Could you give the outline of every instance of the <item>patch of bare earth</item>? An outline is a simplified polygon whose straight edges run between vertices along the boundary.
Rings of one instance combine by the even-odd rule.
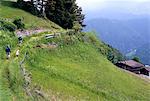
[[[38,29],[24,30],[17,30],[16,33],[17,36],[28,36],[38,33],[47,32],[52,31],[50,29],[46,29],[38,28]]]

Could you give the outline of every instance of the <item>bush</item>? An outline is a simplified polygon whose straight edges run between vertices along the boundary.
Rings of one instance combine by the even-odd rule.
[[[97,38],[95,36],[91,35],[90,34],[89,39],[92,44],[95,44],[97,42]]]
[[[73,31],[74,29],[75,33],[79,33],[82,29],[81,23],[80,25],[77,21],[74,21],[73,26]]]
[[[135,62],[140,62],[140,58],[139,57],[135,57],[131,60],[137,61]]]
[[[23,23],[21,18],[16,18],[13,22],[17,27],[17,29],[24,29],[25,28],[25,24]]]
[[[7,30],[11,32],[15,31],[17,27],[16,26],[16,25],[10,22],[6,21],[0,21],[0,29],[5,30]]]
[[[73,38],[70,36],[64,36],[64,40],[63,38],[64,44],[69,45],[69,44],[73,44]]]

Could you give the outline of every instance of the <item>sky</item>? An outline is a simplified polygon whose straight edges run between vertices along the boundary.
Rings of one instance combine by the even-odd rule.
[[[85,13],[86,12],[91,11],[104,9],[104,8],[108,7],[112,7],[121,8],[133,11],[133,13],[136,9],[136,11],[140,8],[137,8],[141,5],[139,4],[148,3],[150,5],[150,0],[77,0],[78,5],[82,7]],[[142,7],[143,11],[146,12],[146,11],[143,10],[146,10],[149,9],[150,11],[150,7],[149,8],[143,8]]]
[[[95,8],[101,6],[103,6],[103,3],[105,6],[106,3],[111,2],[122,2],[135,3],[149,2],[150,2],[150,0],[77,0],[77,2],[80,6],[84,7],[88,7],[90,9]]]

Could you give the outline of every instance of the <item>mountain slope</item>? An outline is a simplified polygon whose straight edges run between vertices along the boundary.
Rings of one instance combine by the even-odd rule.
[[[53,28],[57,29],[61,29],[61,27],[60,27],[54,23],[50,21],[45,19],[39,18],[29,13],[19,9],[15,7],[14,8],[15,2],[11,1],[7,1],[3,0],[1,2],[0,0],[1,5],[0,6],[0,19],[4,19],[12,21],[13,20],[16,18],[22,18],[23,20],[26,24],[26,28],[30,29],[33,28],[40,28],[38,27],[51,28],[49,29]]]
[[[3,100],[7,98],[10,99],[16,98],[14,99],[19,100],[21,99],[24,100],[30,99],[30,97],[26,96],[22,86],[23,82],[20,75],[19,63],[24,56],[24,52],[28,51],[28,57],[25,61],[24,66],[27,71],[31,72],[32,78],[32,83],[29,85],[34,88],[36,85],[41,87],[43,92],[46,96],[46,99],[53,99],[53,97],[58,100],[73,100],[71,99],[80,100],[89,100],[93,101],[98,100],[107,100],[111,101],[130,100],[134,101],[141,100],[148,101],[150,95],[149,91],[150,87],[149,83],[144,81],[139,78],[135,77],[132,75],[122,71],[109,62],[105,57],[101,55],[97,49],[92,44],[88,43],[83,43],[78,40],[75,44],[67,45],[60,45],[60,47],[53,49],[45,47],[46,48],[33,48],[34,46],[49,42],[53,40],[54,43],[55,39],[45,40],[45,38],[38,41],[36,38],[38,38],[41,36],[32,36],[32,37],[25,39],[24,43],[22,47],[20,47],[21,53],[19,59],[12,56],[11,60],[8,61],[3,57],[4,53],[1,57],[1,64],[3,61],[3,65],[0,66],[0,70],[2,74],[0,78],[2,82],[1,82],[0,86],[2,90],[1,95]],[[11,51],[15,52],[16,49],[15,44]],[[10,73],[10,78],[8,78],[8,70]],[[14,40],[16,39],[11,39]]]
[[[148,65],[150,65],[150,45],[148,42],[147,44],[143,44],[143,45],[137,48],[138,49],[130,52],[131,53],[126,54],[126,58],[127,56],[130,60],[131,59],[138,56],[139,58],[140,56],[140,61],[145,64]]]
[[[135,56],[139,56],[142,62],[146,64],[150,65],[150,43],[146,43],[148,44],[145,44],[138,48],[136,53]]]
[[[98,33],[97,36],[105,42],[111,45],[119,50],[124,54],[126,54],[134,50],[142,51],[141,50],[139,47],[140,47],[144,44],[150,43],[149,42],[150,33],[149,28],[149,21],[150,21],[148,17],[143,17],[134,19],[126,20],[117,20],[103,19],[101,18],[90,20],[86,22],[87,26],[85,29],[86,30],[94,30]],[[148,59],[148,55],[146,55],[144,59],[140,56],[142,55],[138,55],[142,60],[144,63],[148,64],[150,64],[145,62],[147,61],[143,61]]]
[[[132,77],[132,76],[121,71],[110,63],[110,62],[100,54],[99,53],[91,44],[87,44],[81,43],[79,41],[79,43],[61,48],[56,49],[58,50],[51,51],[39,49],[35,49],[36,52],[30,54],[32,54],[29,59],[28,62],[27,67],[31,70],[34,75],[34,77],[38,77],[38,79],[34,78],[34,82],[37,83],[37,82],[44,87],[45,87],[45,90],[50,89],[54,89],[53,92],[56,95],[57,92],[61,93],[60,99],[66,99],[63,97],[75,96],[76,99],[91,100],[95,101],[96,100],[109,100],[115,101],[118,100],[118,101],[123,100],[149,100],[145,97],[148,96],[149,98],[149,91],[143,95],[140,92],[139,96],[133,93],[140,91],[141,88],[136,88],[137,86],[141,86],[143,85],[141,81],[140,82],[138,78]],[[39,81],[43,79],[45,80],[45,82],[41,81]],[[146,84],[148,88],[146,89],[149,89],[150,87]],[[135,88],[135,84],[136,82],[136,86]],[[45,74],[41,73],[44,72]],[[83,91],[85,92],[80,92]],[[88,97],[90,98],[85,98]]]
[[[92,39],[90,33],[85,33],[84,37],[79,36],[75,35],[70,36],[66,34],[67,31],[63,30],[58,26],[54,24],[50,24],[45,20],[37,18],[40,23],[44,21],[46,25],[41,24],[37,25],[37,24],[32,28],[39,27],[48,28],[51,30],[48,32],[38,33],[34,35],[30,36],[24,38],[23,44],[19,47],[17,44],[17,38],[15,34],[10,32],[4,31],[0,31],[0,82],[0,100],[5,101],[10,101],[14,100],[19,101],[38,100],[42,101],[53,100],[61,100],[65,101],[67,100],[71,100],[102,101],[117,101],[128,100],[135,101],[139,100],[148,101],[150,96],[150,87],[149,83],[135,76],[125,72],[121,70],[114,66],[111,62],[107,60],[105,55],[102,55],[101,51],[105,52],[109,47],[97,40],[97,39],[92,32]],[[11,47],[12,51],[10,60],[5,60],[5,47],[8,43]],[[55,38],[46,39],[45,34],[53,34],[58,31],[61,35]],[[15,57],[15,53],[18,48],[20,50],[20,54],[19,58]],[[26,14],[31,17],[32,15],[25,12],[21,10],[18,11],[21,11],[20,16],[18,12],[19,18],[22,14]],[[100,52],[93,42],[100,45],[102,47]],[[28,27],[26,28],[31,28],[30,23],[25,21],[25,23]],[[26,76],[30,76],[32,78],[28,78],[30,82],[27,84]],[[14,15],[13,11],[17,9],[14,8],[8,8]],[[37,22],[36,17],[33,16],[32,21],[33,22]],[[53,25],[57,26],[59,29],[52,28]],[[1,10],[5,11],[7,8],[3,10],[4,5]],[[9,11],[2,15],[7,15]],[[24,16],[24,19],[28,19],[28,17]],[[25,70],[25,74],[21,72]],[[3,16],[3,18],[8,18],[5,16]],[[26,53],[27,51],[27,55],[23,55]],[[20,61],[25,60],[22,62]]]

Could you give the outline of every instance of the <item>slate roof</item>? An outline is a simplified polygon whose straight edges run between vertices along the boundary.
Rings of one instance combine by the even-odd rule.
[[[150,72],[150,68],[149,67],[145,67],[146,70]]]
[[[139,67],[144,67],[144,65],[140,63],[133,60],[129,60],[125,61],[121,61],[117,63],[121,63],[134,68]]]

